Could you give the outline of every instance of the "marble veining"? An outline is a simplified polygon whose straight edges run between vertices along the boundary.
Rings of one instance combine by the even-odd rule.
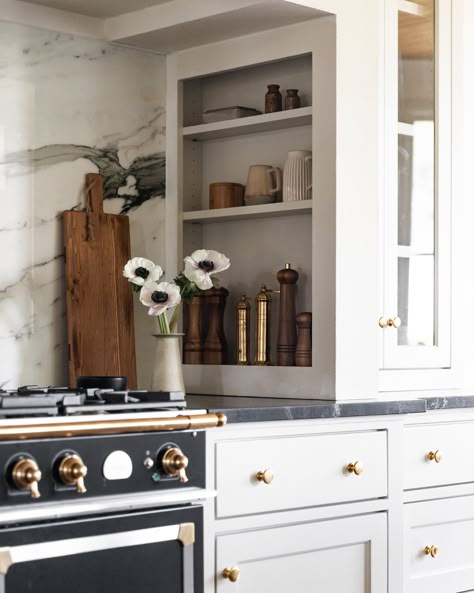
[[[112,213],[124,213],[130,216],[132,252],[164,262],[165,122],[165,58],[161,56],[103,42],[0,21],[0,251],[2,258],[0,269],[0,388],[13,387],[27,383],[68,384],[68,367],[62,223],[63,210],[84,208],[85,173],[98,172],[105,176],[105,211]],[[146,338],[151,332],[146,315],[136,306],[136,334],[142,338],[137,341],[138,375],[147,378],[150,346]]]

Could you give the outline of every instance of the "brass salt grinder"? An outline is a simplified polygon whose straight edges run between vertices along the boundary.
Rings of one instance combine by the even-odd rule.
[[[256,304],[256,351],[254,364],[260,366],[271,366],[270,349],[271,344],[270,339],[271,317],[271,295],[265,284],[263,284],[260,291],[255,298]]]
[[[237,305],[237,365],[250,365],[250,311],[251,307],[250,302],[245,293],[243,292]]]

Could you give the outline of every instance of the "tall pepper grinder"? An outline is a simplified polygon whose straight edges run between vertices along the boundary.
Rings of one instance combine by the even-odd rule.
[[[298,281],[299,275],[296,270],[291,269],[291,264],[287,263],[284,268],[277,273],[277,278],[280,285],[280,301],[278,330],[277,351],[277,365],[282,366],[295,366],[295,357],[297,340],[296,329],[296,293],[297,289],[296,282]]]
[[[205,291],[208,315],[208,329],[206,338],[203,345],[203,364],[226,364],[227,344],[224,332],[224,313],[226,301],[229,292],[224,287],[219,288],[212,288]]]
[[[249,365],[250,363],[250,302],[245,293],[241,293],[240,299],[237,305],[237,365]]]
[[[205,294],[201,292],[194,295],[191,300],[185,302],[187,314],[187,330],[184,337],[183,352],[183,360],[185,364],[201,364],[203,355],[203,315],[205,307]]]
[[[263,366],[267,366],[271,365],[270,352],[270,338],[271,316],[271,296],[265,285],[262,285],[260,292],[256,295],[256,344],[255,365]]]

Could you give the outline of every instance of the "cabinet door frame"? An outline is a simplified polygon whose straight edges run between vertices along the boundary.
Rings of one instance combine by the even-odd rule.
[[[216,547],[216,593],[239,592],[239,583],[232,583],[222,577],[222,570],[227,567],[243,566],[247,562],[254,562],[293,553],[298,554],[306,552],[331,549],[364,543],[370,545],[370,562],[366,566],[366,570],[370,572],[370,590],[379,593],[387,592],[388,571],[387,564],[387,513],[382,512],[373,514],[292,525],[281,526],[248,532],[229,533],[217,536]],[[301,540],[295,541],[290,535],[290,530],[302,528],[307,532],[311,531],[311,541],[306,545]],[[262,550],[258,535],[271,531],[272,550]],[[258,582],[252,590],[266,590]],[[249,537],[248,545],[241,545],[246,536]],[[242,579],[245,575],[244,570],[241,570]],[[289,536],[283,538],[284,533]]]
[[[397,331],[392,328],[382,330],[382,348],[381,365],[383,369],[448,369],[452,367],[451,350],[451,231],[452,226],[451,207],[451,148],[452,140],[451,119],[452,103],[451,58],[452,27],[451,2],[435,0],[436,13],[435,24],[435,102],[436,106],[435,121],[435,250],[434,339],[435,345],[431,347],[399,346]],[[386,32],[385,135],[385,202],[383,208],[384,266],[383,316],[392,317],[397,314],[398,299],[398,162],[396,149],[398,137],[398,74],[395,65],[398,61],[398,0],[388,0],[386,4],[385,28]]]

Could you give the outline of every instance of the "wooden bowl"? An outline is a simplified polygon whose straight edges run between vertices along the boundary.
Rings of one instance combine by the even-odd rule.
[[[216,182],[209,185],[209,208],[212,209],[243,206],[244,204],[244,193],[245,187],[239,183],[225,182]]]

